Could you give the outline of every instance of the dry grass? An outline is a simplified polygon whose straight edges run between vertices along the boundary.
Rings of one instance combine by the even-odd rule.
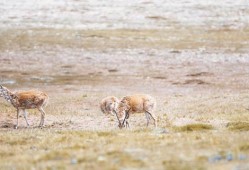
[[[227,29],[223,30],[205,30],[200,27],[190,27],[188,28],[177,28],[170,30],[131,30],[127,29],[105,30],[78,30],[56,29],[37,29],[25,30],[19,29],[2,31],[0,34],[0,50],[9,50],[18,49],[27,50],[38,49],[41,47],[48,47],[79,48],[99,50],[104,50],[109,48],[122,49],[148,48],[161,49],[169,48],[170,49],[197,49],[205,47],[211,49],[223,49],[229,52],[236,52],[245,50],[248,46],[249,29],[239,30],[231,30]]]
[[[201,165],[201,160],[199,163],[198,161],[194,162],[178,161],[180,160],[176,161],[172,160],[174,161],[163,161],[163,165],[164,169],[177,170],[204,170],[205,168],[205,167],[202,163]],[[194,167],[193,165],[194,163]]]
[[[92,117],[100,121],[104,121],[97,113],[96,107],[91,107],[93,102],[100,96],[87,93],[53,96],[51,96],[53,100],[45,110],[51,113],[48,116],[47,125],[44,129],[40,129],[33,127],[27,129],[23,127],[17,130],[11,129],[14,127],[4,128],[0,129],[0,169],[87,169],[168,169],[183,170],[194,169],[198,170],[207,169],[221,169],[234,167],[239,164],[241,167],[246,167],[247,158],[240,160],[239,157],[245,155],[249,155],[248,149],[249,131],[239,126],[239,130],[233,131],[229,131],[232,127],[234,128],[241,124],[245,126],[248,124],[239,122],[232,122],[224,129],[219,129],[213,128],[212,124],[204,123],[189,124],[181,126],[169,126],[157,129],[145,128],[146,120],[138,123],[136,117],[130,118],[133,125],[131,130],[112,128],[105,130],[79,130],[79,129],[67,130],[79,125],[78,118],[80,123],[85,123],[87,118]],[[13,112],[13,108],[5,102],[1,102],[1,112],[11,116]],[[170,122],[167,116],[160,116],[159,126],[163,127],[166,122]],[[231,153],[233,157],[233,161],[227,161],[227,155]],[[109,119],[108,126],[114,125],[117,121]],[[30,116],[39,120],[39,116],[37,116],[32,111]],[[231,116],[224,111],[223,118]],[[185,106],[194,106],[191,104],[185,103]],[[57,117],[52,121],[48,121],[52,117]],[[65,106],[69,100],[72,104]],[[88,110],[84,110],[84,108],[95,108]],[[104,126],[97,123],[93,125]],[[204,102],[199,99],[199,104]],[[86,101],[82,106],[82,100]],[[69,118],[72,114],[74,118]],[[20,119],[23,124],[24,119]],[[211,119],[214,115],[210,115]],[[13,115],[12,119],[16,119]],[[221,155],[220,157],[215,155]]]
[[[205,130],[209,130],[213,129],[212,125],[202,124],[198,123],[200,124],[190,124],[183,126],[176,126],[172,128],[176,131],[196,131]]]
[[[128,131],[68,131],[66,130],[60,131],[47,128],[42,130],[38,129],[16,130],[5,130],[0,132],[0,142],[1,146],[0,151],[0,169],[8,168],[15,169],[31,169],[35,167],[45,169],[55,168],[56,169],[76,169],[80,168],[105,169],[139,169],[143,168],[156,169],[205,169],[216,165],[208,162],[208,158],[220,151],[227,153],[231,152],[236,155],[240,152],[248,152],[248,143],[245,144],[248,139],[248,132],[243,132],[233,133],[225,132],[220,136],[212,132],[200,132],[179,133],[157,134],[150,130]]]
[[[231,72],[223,68],[218,72],[213,72],[213,65],[200,65],[186,61],[175,61],[171,63],[173,70],[164,68],[168,65],[166,57],[151,64],[158,65],[154,69],[157,74],[149,81],[144,79],[152,70],[143,71],[134,73],[142,77],[140,82],[127,76],[125,72],[121,78],[108,84],[109,78],[113,75],[103,77],[108,81],[99,81],[100,74],[93,78],[87,73],[83,75],[78,74],[86,70],[72,69],[79,61],[76,55],[70,64],[66,63],[54,70],[49,67],[48,72],[52,72],[51,81],[43,86],[50,90],[50,104],[45,109],[48,114],[46,118],[46,128],[42,129],[35,128],[41,118],[38,111],[30,111],[31,128],[26,129],[24,119],[20,118],[20,129],[16,130],[12,129],[15,122],[15,109],[1,99],[0,106],[1,119],[0,138],[0,169],[136,169],[174,169],[178,170],[199,169],[234,169],[239,166],[246,169],[248,162],[247,158],[242,160],[238,158],[241,153],[249,157],[248,107],[248,93],[246,88],[236,85],[236,89],[231,88],[231,84],[226,84],[229,94],[225,94],[213,88],[221,88],[223,84],[216,84],[219,79],[223,77],[223,71]],[[191,29],[159,30],[71,30],[57,29],[9,30],[0,32],[0,51],[44,51],[45,47],[49,47],[52,57],[57,47],[68,48],[73,51],[76,47],[86,50],[97,50],[104,51],[109,48],[133,50],[138,48],[159,49],[174,49],[173,53],[178,53],[177,49],[196,49],[204,47],[210,49],[223,48],[231,52],[238,52],[248,49],[249,30],[202,30],[198,28]],[[158,94],[158,103],[159,129],[146,128],[146,119],[140,115],[130,117],[131,130],[118,130],[115,117],[108,118],[101,115],[97,101],[101,99],[108,94],[115,93],[120,96],[137,91],[142,90]],[[34,73],[36,69],[32,70],[22,70],[25,75],[19,75],[19,66],[2,74],[20,78],[20,85],[28,87],[26,80],[21,80],[25,76]],[[104,63],[103,70],[112,73],[118,73],[122,70]],[[76,71],[67,76],[60,73],[62,69],[68,69],[67,71]],[[233,157],[232,161],[225,160],[228,153],[232,153]],[[170,85],[170,81],[176,82],[176,78],[184,83]],[[213,79],[202,79],[197,76],[213,76]],[[242,70],[241,76],[246,79],[247,72]],[[10,69],[12,63],[6,64],[6,68]],[[216,160],[215,155],[221,155],[221,159]],[[186,77],[198,77],[187,81]],[[123,84],[130,82],[125,90]],[[225,76],[228,80],[232,79],[229,74]],[[131,65],[139,69],[141,65]],[[92,70],[91,75],[100,70]],[[123,65],[115,62],[110,65]],[[36,80],[43,84],[45,80]],[[236,64],[231,69],[238,68]],[[99,67],[93,60],[94,66]],[[220,82],[226,83],[222,78]],[[40,72],[35,75],[40,77]],[[145,51],[144,55],[150,55]],[[141,59],[141,63],[147,62]],[[125,70],[129,70],[129,64]],[[132,71],[127,73],[133,75]],[[55,66],[58,63],[51,63]],[[78,65],[79,68],[85,65]]]
[[[16,130],[10,127],[0,129],[0,169],[111,169],[168,169],[183,170],[194,169],[198,170],[205,169],[222,169],[232,168],[239,165],[246,168],[247,158],[240,159],[244,155],[249,156],[248,146],[249,136],[248,123],[234,120],[235,116],[231,120],[231,113],[226,110],[234,109],[235,105],[227,105],[225,103],[232,100],[224,100],[223,106],[216,110],[217,106],[212,104],[209,100],[214,100],[212,96],[201,98],[194,102],[197,99],[174,98],[174,101],[179,103],[178,110],[173,107],[170,102],[157,113],[160,116],[159,129],[145,128],[146,122],[145,118],[141,119],[141,115],[133,116],[129,119],[132,126],[130,130],[114,128],[117,126],[115,118],[105,119],[98,109],[97,105],[94,107],[94,102],[99,99],[101,94],[96,94],[87,92],[83,93],[74,92],[70,94],[66,93],[62,93],[58,96],[52,94],[50,104],[45,110],[49,113],[46,120],[46,127],[43,129],[38,129],[34,120],[30,128],[25,128],[25,123],[23,118],[20,119],[20,129]],[[192,123],[180,126],[175,126],[171,124],[173,120],[169,119],[174,112],[165,116],[165,107],[178,111],[183,109],[188,116],[194,118],[196,117],[200,123]],[[226,119],[231,122],[224,128],[213,128],[212,123],[207,123],[209,118],[211,121],[215,116],[208,111],[220,112],[222,119]],[[15,122],[14,108],[5,102],[0,102],[0,111],[8,121]],[[32,111],[29,118],[38,121],[41,118]],[[203,120],[198,114],[193,115],[187,112],[193,112],[193,106],[203,116]],[[100,127],[107,130],[90,130],[92,126]],[[227,157],[230,153],[233,156],[231,161],[227,161]],[[182,114],[177,114],[173,116],[180,118]],[[244,99],[242,94],[240,99]],[[231,131],[231,129],[240,129],[236,130]],[[91,124],[92,120],[96,121]]]
[[[227,124],[227,128],[230,130],[234,130],[245,131],[249,131],[249,122],[231,122]]]

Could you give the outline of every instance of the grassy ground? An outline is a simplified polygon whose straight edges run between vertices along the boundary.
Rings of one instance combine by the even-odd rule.
[[[234,105],[226,106],[227,103],[232,103],[237,98],[217,98],[214,101],[212,96],[198,97],[198,102],[193,98],[188,96],[174,97],[168,98],[166,105],[160,100],[157,114],[159,119],[159,128],[154,128],[152,126],[145,128],[146,122],[144,116],[139,115],[130,117],[131,129],[126,129],[118,130],[115,118],[105,116],[100,114],[97,106],[93,107],[93,103],[101,96],[95,95],[89,95],[66,94],[68,93],[57,96],[51,96],[52,100],[50,104],[46,109],[48,114],[46,118],[46,125],[44,129],[40,129],[36,127],[39,122],[39,117],[36,111],[30,111],[29,119],[32,123],[30,128],[26,128],[24,119],[20,118],[20,128],[17,130],[13,129],[15,122],[14,108],[10,107],[6,102],[1,103],[1,107],[2,117],[0,135],[0,169],[116,169],[175,169],[179,170],[196,169],[247,169],[249,156],[249,139],[248,135],[249,123],[247,114],[249,112],[243,109],[243,105],[246,106],[246,96],[240,95],[237,99],[241,101],[240,105]],[[218,103],[224,101],[218,107],[213,103]],[[212,109],[212,114],[207,112]],[[83,107],[82,101],[86,101]],[[180,105],[174,105],[175,101]],[[240,116],[235,116],[240,112]],[[197,113],[193,111],[193,107]]]
[[[63,26],[79,19],[68,18],[66,22],[59,20],[62,26],[58,27],[40,25],[36,26],[40,14],[55,13],[60,8],[56,6],[50,9],[49,5],[40,9],[40,5],[35,6],[38,11],[37,15],[30,16],[34,20],[29,20],[29,13],[15,17],[15,10],[10,7],[5,9],[5,15],[1,19],[3,23],[10,24],[10,28],[0,27],[0,83],[12,90],[39,89],[46,92],[50,97],[49,105],[44,109],[47,113],[45,121],[45,128],[41,129],[36,127],[41,119],[38,111],[30,110],[28,118],[32,127],[27,129],[23,118],[18,119],[20,126],[18,130],[13,129],[16,122],[16,111],[12,106],[1,98],[0,103],[0,169],[54,169],[94,169],[133,170],[137,169],[176,170],[208,169],[213,170],[244,170],[249,169],[249,71],[249,59],[248,55],[249,43],[249,29],[242,15],[246,15],[249,11],[243,5],[227,6],[220,5],[217,9],[217,1],[212,2],[213,6],[201,7],[202,12],[194,13],[199,4],[187,5],[188,0],[184,3],[179,2],[169,7],[173,17],[171,22],[164,17],[157,15],[149,16],[150,2],[130,6],[130,1],[126,8],[133,11],[126,13],[131,17],[130,26],[123,29],[112,27],[104,27],[92,29],[83,29]],[[99,101],[106,96],[112,95],[120,97],[134,93],[147,93],[155,97],[157,101],[158,128],[145,128],[146,120],[144,115],[132,115],[129,120],[131,128],[119,130],[115,117],[102,115],[99,108]],[[111,8],[115,9],[121,5],[100,5],[98,0],[94,6],[87,2],[80,9],[90,5],[86,11],[92,11],[93,6],[97,16],[100,9],[104,11]],[[123,14],[118,20],[113,19],[114,13],[107,13],[110,20],[105,20],[106,16],[101,16],[97,21],[100,25],[108,23],[116,24],[120,22],[126,26]],[[160,27],[143,28],[143,23],[138,23],[132,12],[144,11],[140,19],[144,19],[149,27],[150,20],[155,20]],[[79,10],[80,19],[82,15],[91,16],[86,23],[95,22],[95,13],[86,13]],[[184,22],[174,23],[182,17],[177,17],[177,13],[184,14],[188,25]],[[190,14],[207,22],[193,22],[188,18]],[[41,23],[55,19],[48,14],[41,18]],[[83,26],[86,20],[81,20]],[[71,16],[63,13],[64,17]],[[235,9],[235,13],[229,13]],[[206,10],[212,11],[206,14]],[[19,25],[14,22],[23,23]],[[11,4],[16,8],[16,4]],[[74,13],[74,9],[69,12]]]
[[[202,27],[177,27],[173,29],[151,29],[145,30],[141,29],[137,30],[127,29],[103,30],[83,30],[61,29],[12,29],[4,30],[0,32],[0,51],[16,49],[29,50],[36,48],[50,46],[48,47],[79,48],[83,48],[89,50],[93,50],[118,49],[135,49],[142,48],[165,49],[165,48],[178,50],[187,49],[198,49],[207,48],[207,50],[222,49],[226,52],[242,52],[248,49],[249,33],[248,29],[239,30],[226,28],[220,29],[205,29]]]
[[[181,132],[172,130],[166,131],[162,129],[153,130],[147,129],[134,130],[96,131],[75,131],[44,129],[43,130],[37,129],[9,130],[1,131],[0,166],[1,169],[30,169],[34,168],[39,169],[109,169],[223,169],[240,167],[247,169],[248,167],[247,160],[249,145],[248,131],[237,131],[237,132],[226,130],[218,133],[214,130],[209,130],[200,125],[198,129],[196,126],[190,132],[184,128]]]

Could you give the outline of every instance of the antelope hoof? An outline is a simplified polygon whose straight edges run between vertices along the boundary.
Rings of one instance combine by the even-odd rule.
[[[18,125],[16,125],[15,124],[14,129],[17,129],[18,127]]]

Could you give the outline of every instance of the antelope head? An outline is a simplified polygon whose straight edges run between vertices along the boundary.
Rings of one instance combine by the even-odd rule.
[[[128,110],[124,110],[120,112],[119,113],[119,114],[115,111],[116,116],[118,120],[119,125],[117,126],[121,129],[127,125],[129,123],[126,121],[129,117],[129,113],[130,109],[127,111]]]
[[[0,86],[0,97],[4,97],[7,101],[12,103],[13,104],[12,102],[16,103],[18,101],[18,97],[13,93],[10,91],[5,87],[1,85]]]

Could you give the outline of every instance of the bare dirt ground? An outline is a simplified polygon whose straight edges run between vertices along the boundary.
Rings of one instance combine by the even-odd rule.
[[[197,2],[192,0],[175,2],[165,1],[100,2],[96,1],[58,1],[50,2],[22,1],[21,4],[13,0],[0,2],[0,83],[12,90],[38,89],[47,92],[51,98],[46,110],[45,128],[41,129],[37,128],[40,118],[38,111],[30,110],[28,118],[32,126],[27,129],[23,118],[19,119],[20,127],[17,131],[13,129],[16,121],[15,109],[3,99],[0,99],[0,169],[166,169],[249,169],[249,139],[248,135],[249,125],[249,26],[249,8],[245,1]],[[146,122],[145,116],[141,114],[130,116],[130,129],[118,130],[116,118],[103,115],[98,107],[101,99],[109,95],[120,97],[135,93],[146,93],[155,97],[157,101],[158,128],[145,128]]]

